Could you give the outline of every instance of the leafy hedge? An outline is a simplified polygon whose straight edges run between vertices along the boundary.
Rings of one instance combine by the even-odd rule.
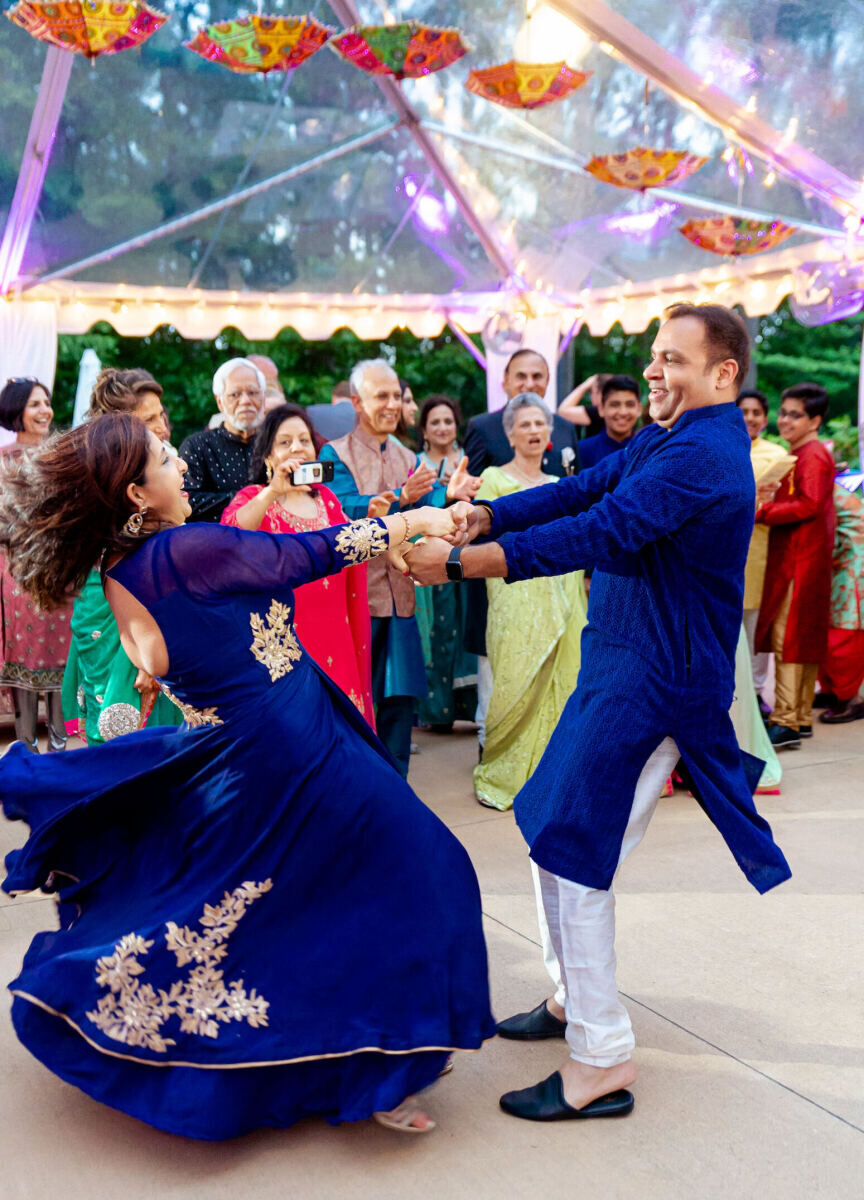
[[[54,403],[60,424],[70,421],[81,354],[90,345],[105,366],[144,366],[163,384],[176,440],[205,425],[214,410],[210,381],[217,366],[229,357],[251,353],[267,354],[276,362],[288,399],[304,404],[327,402],[334,383],[347,377],[352,365],[361,358],[382,355],[393,361],[400,375],[409,381],[418,399],[442,391],[459,400],[466,417],[484,411],[487,396],[482,371],[455,337],[446,332],[436,338],[419,339],[404,329],[395,329],[384,342],[360,340],[348,330],[338,330],[328,341],[305,341],[292,329],[283,329],[272,342],[251,341],[234,329],[226,329],[214,340],[187,340],[165,325],[146,338],[123,338],[107,323],[99,323],[86,335],[61,335]],[[845,456],[854,455],[859,362],[864,317],[853,318],[810,330],[795,322],[785,305],[774,314],[749,322],[754,339],[754,376],[749,382],[767,393],[775,415],[783,388],[806,379],[823,383],[831,397],[831,429],[843,441]],[[573,340],[570,378],[563,381],[564,388],[596,372],[611,371],[641,376],[656,329],[656,323],[640,334],[626,334],[617,325],[603,338],[592,337],[585,329]]]

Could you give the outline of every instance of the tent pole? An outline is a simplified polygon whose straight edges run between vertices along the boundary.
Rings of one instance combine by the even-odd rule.
[[[450,328],[459,341],[472,356],[485,372],[487,369],[487,363],[485,357],[479,350],[469,336],[459,325],[448,312],[446,312],[447,322]]]
[[[27,288],[71,276],[77,272],[140,248],[249,199],[378,140],[392,131],[400,122],[392,118],[385,125],[342,143],[276,174],[135,237],[30,281]]]
[[[583,318],[580,314],[573,322],[571,326],[559,345],[558,358],[558,362],[560,363],[567,351],[573,339],[580,331],[584,322]]]
[[[417,113],[406,97],[399,83],[390,76],[373,76],[374,81],[399,115],[403,124],[423,154],[441,184],[450,192],[466,223],[480,243],[489,259],[503,280],[508,280],[513,273],[512,264],[507,261],[502,249],[488,231],[432,141],[424,129]],[[329,0],[330,6],[345,27],[361,23],[361,18],[353,0]]]
[[[40,198],[73,63],[73,53],[51,46],[47,50],[38,95],[31,118],[31,122],[13,199],[9,211],[0,248],[0,295],[6,294],[17,279]]]
[[[651,188],[651,195],[684,206],[719,214],[735,216],[756,220],[782,220],[802,232],[812,233],[820,237],[844,239],[849,235],[844,229],[836,229],[791,217],[779,217],[775,214],[762,211],[661,186]],[[511,146],[492,138],[428,121],[423,121],[424,126],[427,130],[480,146],[487,149],[513,157],[518,157],[534,163],[593,179],[575,157],[558,157],[516,146]]]
[[[596,40],[610,56],[625,63],[683,105],[721,128],[745,149],[770,165],[773,169],[808,189],[845,214],[860,215],[862,207],[861,185],[769,125],[716,87],[708,84],[687,66],[601,0],[548,0],[549,4]]]

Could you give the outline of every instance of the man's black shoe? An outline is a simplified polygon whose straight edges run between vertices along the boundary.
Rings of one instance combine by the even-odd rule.
[[[841,706],[840,701],[836,701],[838,706],[834,711],[824,712],[820,715],[820,722],[828,724],[836,724],[847,723],[864,718],[864,699],[853,698]]]
[[[773,724],[768,727],[769,738],[775,749],[798,749],[801,745],[801,738],[799,732],[790,728],[779,725]]]
[[[598,1117],[626,1116],[633,1111],[634,1097],[628,1090],[620,1089],[596,1099],[580,1109],[575,1109],[564,1100],[562,1076],[556,1071],[551,1076],[532,1087],[507,1093],[500,1098],[500,1107],[509,1114],[523,1119],[543,1122],[588,1119]]]
[[[811,738],[813,735],[813,730],[812,725],[799,725],[799,736],[802,738]]]
[[[817,709],[829,709],[833,710],[838,706],[839,702],[837,695],[832,692],[819,692],[814,697],[812,708]]]
[[[566,1021],[559,1020],[550,1013],[544,1000],[531,1012],[517,1014],[498,1024],[498,1034],[503,1038],[513,1040],[539,1040],[564,1037],[566,1029]]]

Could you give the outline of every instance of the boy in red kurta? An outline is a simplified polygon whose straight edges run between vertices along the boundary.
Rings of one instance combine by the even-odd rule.
[[[757,651],[774,651],[776,664],[775,705],[768,733],[775,748],[799,748],[803,736],[812,736],[812,706],[819,663],[826,653],[829,623],[835,516],[833,504],[834,464],[831,454],[818,440],[819,429],[827,413],[828,401],[824,388],[806,382],[783,391],[777,427],[798,464],[781,483],[773,501],[760,507],[755,520],[772,527],[763,595],[755,641]]]

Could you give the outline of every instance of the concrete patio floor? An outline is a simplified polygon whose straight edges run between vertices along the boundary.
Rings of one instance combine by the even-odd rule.
[[[100,1106],[49,1074],[17,1044],[5,1008],[0,1019],[0,1197],[4,1200],[162,1200],[267,1200],[289,1196],[309,1200],[502,1200],[543,1197],[619,1200],[716,1200],[732,1196],[765,1200],[860,1200],[864,1193],[864,722],[832,729],[816,725],[816,736],[799,752],[785,752],[782,796],[759,799],[792,866],[794,879],[763,898],[750,889],[697,804],[682,792],[662,802],[643,845],[627,863],[618,886],[619,981],[632,1015],[637,1042],[636,1112],[629,1120],[545,1126],[510,1119],[497,1108],[499,1093],[543,1079],[562,1059],[562,1043],[517,1044],[494,1039],[479,1054],[458,1056],[455,1071],[428,1093],[427,1107],[440,1126],[429,1138],[400,1137],[370,1123],[333,1129],[316,1122],[214,1145],[174,1139]],[[470,786],[477,741],[466,729],[446,738],[420,732],[410,780],[423,799],[450,825],[473,857],[483,893],[494,1007],[500,1017],[535,1005],[546,992],[526,851],[511,816],[478,808]],[[13,978],[33,932],[54,925],[50,899],[0,897],[0,981]],[[23,828],[0,821],[0,852],[22,842]]]

